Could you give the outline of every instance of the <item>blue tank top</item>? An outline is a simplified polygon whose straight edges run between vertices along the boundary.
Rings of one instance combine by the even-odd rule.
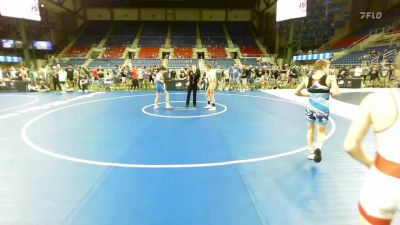
[[[326,74],[319,79],[313,79],[313,77],[312,76],[316,73],[312,73],[309,77],[307,88],[307,90],[310,94],[309,95],[309,106],[314,109],[327,113],[329,113],[329,105],[330,89],[327,85],[326,82],[327,76]]]

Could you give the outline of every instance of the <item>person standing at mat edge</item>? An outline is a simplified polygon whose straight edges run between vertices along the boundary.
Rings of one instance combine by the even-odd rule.
[[[309,98],[309,99],[305,113],[308,123],[307,140],[309,153],[308,158],[318,163],[322,160],[321,152],[325,137],[329,116],[329,101],[330,95],[335,96],[339,96],[340,94],[338,85],[334,75],[329,75],[329,71],[330,61],[323,59],[315,61],[314,71],[302,81],[296,89],[295,94],[299,96],[304,96]],[[317,142],[314,141],[314,134],[317,126]],[[307,88],[307,91],[302,90]]]
[[[191,92],[193,91],[193,106],[196,107],[197,101],[197,96],[198,82],[200,78],[200,70],[194,65],[192,65],[192,69],[193,70],[189,71],[188,78],[188,89],[186,101],[186,107],[189,107],[190,99]]]
[[[345,139],[344,147],[350,156],[370,168],[362,189],[360,194],[358,207],[360,216],[360,224],[383,225],[387,225],[391,224],[396,212],[400,212],[400,132],[400,89],[392,89],[391,91],[379,92],[368,95],[361,103],[361,109],[352,124]],[[361,143],[365,136],[371,126],[373,127],[376,139],[376,154],[375,159],[372,159],[364,153]],[[400,72],[400,54],[398,54],[396,62],[397,72]]]
[[[206,78],[208,81],[208,87],[206,91],[207,105],[208,106],[204,107],[210,111],[216,111],[215,96],[215,91],[217,87],[217,79],[216,70],[211,68],[211,65],[208,64],[206,67]]]
[[[160,95],[165,93],[166,104],[166,108],[169,109],[173,108],[172,107],[170,104],[170,96],[166,88],[164,77],[164,75],[167,71],[166,67],[162,66],[161,65],[160,70],[156,75],[155,83],[156,85],[156,95],[155,100],[154,109],[158,109],[159,108],[158,104],[160,97]]]

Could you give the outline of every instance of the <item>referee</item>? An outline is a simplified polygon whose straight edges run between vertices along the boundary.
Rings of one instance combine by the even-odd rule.
[[[189,75],[187,78],[188,80],[188,89],[186,101],[186,107],[189,107],[191,93],[193,90],[193,107],[196,107],[196,103],[197,89],[198,89],[197,85],[201,75],[200,74],[200,70],[195,66],[197,65],[192,65],[192,70],[190,70]]]

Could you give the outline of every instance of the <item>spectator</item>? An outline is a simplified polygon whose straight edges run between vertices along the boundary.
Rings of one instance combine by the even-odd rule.
[[[376,87],[379,81],[379,71],[376,65],[374,65],[370,71],[369,74],[371,82],[371,86],[374,87]]]
[[[389,84],[389,68],[385,65],[384,64],[381,68],[380,72],[379,76],[380,74],[380,82],[381,87],[387,87]]]
[[[61,88],[62,93],[65,93],[66,87],[65,87],[67,76],[67,72],[61,68],[59,66],[58,71],[58,76],[59,84]]]
[[[54,65],[52,72],[52,80],[54,91],[57,91],[57,86],[61,92],[62,90],[59,80],[59,72],[58,74],[59,70],[58,72],[59,69],[55,66]]]
[[[366,78],[368,75],[370,71],[368,66],[365,64],[362,66],[362,73],[361,75],[363,79],[363,84],[365,84]]]
[[[137,68],[133,68],[131,72],[132,81],[130,89],[131,91],[135,90],[139,88],[138,72]]]
[[[357,78],[361,78],[361,77],[363,70],[360,66],[357,66],[354,71],[354,77]]]
[[[67,70],[66,68],[67,78],[67,82],[68,88],[72,88],[71,89],[75,86],[74,81],[74,67],[73,69],[72,64],[69,64]]]

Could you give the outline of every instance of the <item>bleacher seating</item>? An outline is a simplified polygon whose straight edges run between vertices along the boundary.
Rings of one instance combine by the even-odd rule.
[[[117,47],[113,46],[115,47],[111,47],[106,50],[103,55],[104,58],[120,58],[122,57],[124,52],[126,48],[127,47]]]
[[[159,47],[164,45],[165,43],[168,25],[167,23],[163,22],[155,22],[153,23],[146,23],[143,31],[141,39],[139,41],[139,46],[142,47]]]
[[[91,48],[83,46],[79,46],[77,47],[71,47],[66,53],[67,56],[77,57],[81,57],[86,55],[86,54],[89,50]]]
[[[84,36],[80,38],[75,42],[74,46],[86,46],[90,47],[94,45],[96,45],[102,40],[102,36]]]
[[[176,23],[173,23],[171,29],[171,46],[174,47],[191,47],[191,48],[195,47],[196,43],[196,28],[194,23],[186,22],[180,22]]]
[[[110,36],[107,40],[105,44],[105,46],[127,46],[131,45],[134,39],[134,37],[130,36]]]
[[[201,40],[204,47],[226,47],[227,45],[227,41],[225,36],[202,36]]]
[[[174,52],[175,57],[180,58],[192,58],[193,54],[193,49],[191,48],[176,48],[175,47]]]
[[[104,52],[103,57],[108,58],[118,58],[122,57],[126,47],[132,44],[135,37],[136,37],[140,24],[138,23],[117,23],[114,28],[113,32],[112,33],[108,38],[104,46],[108,49]]]
[[[360,41],[365,38],[371,31],[390,25],[397,19],[398,19],[398,15],[400,14],[400,8],[398,7],[382,14],[385,16],[380,20],[376,20],[372,23],[370,23],[358,31],[339,41],[330,46],[332,47],[330,48],[342,48],[350,46],[354,43]]]
[[[254,37],[250,36],[231,36],[232,42],[236,45],[240,47],[245,46],[252,46],[256,47],[257,45],[256,41],[255,41]]]
[[[226,51],[224,47],[208,47],[207,50],[208,50],[208,54],[210,58],[226,58],[227,56],[227,55]]]
[[[250,66],[250,65],[254,67],[267,66],[272,66],[272,64],[267,62],[261,62],[256,59],[258,58],[241,58],[240,60],[242,65],[249,66]]]
[[[168,23],[164,22],[149,22],[144,25],[144,29],[142,35],[143,36],[166,36],[168,27]]]
[[[165,44],[166,36],[142,36],[139,42],[138,46],[141,47],[147,47],[164,46]]]
[[[159,56],[159,52],[160,48],[158,47],[142,47],[139,52],[139,57],[142,58],[155,58]]]
[[[243,56],[246,57],[259,57],[263,55],[263,54],[259,47],[257,46],[247,46],[243,47],[240,47],[240,50]]]
[[[199,66],[199,60],[197,59],[169,59],[169,68],[180,68],[191,67],[193,65]]]
[[[68,65],[72,65],[73,67],[77,67],[82,65],[86,62],[87,58],[70,58],[65,62],[61,62],[59,63],[62,68],[68,67]]]
[[[362,63],[364,61],[369,61],[374,58],[378,57],[381,59],[380,57],[384,52],[389,51],[393,49],[400,49],[395,46],[377,46],[373,47],[370,47],[365,49],[361,51],[356,51],[352,52],[345,56],[333,61],[331,65],[358,65]],[[377,53],[376,56],[372,57],[365,57],[367,56],[369,55],[367,54],[374,51]]]
[[[233,36],[246,36],[251,37],[252,35],[248,22],[230,22],[226,24],[226,26],[230,35]]]
[[[293,21],[295,27],[294,30],[294,41],[301,41],[303,47],[308,46],[319,46],[325,44],[335,35],[336,31],[342,28],[346,23],[345,21],[351,19],[351,11],[347,10],[344,4],[340,4],[339,2],[330,0],[323,1],[315,0],[307,0],[307,17],[301,18],[297,20],[290,20],[278,22],[276,25],[276,29],[283,35],[288,35],[290,30],[290,25]]]
[[[172,47],[179,47],[188,48],[186,47],[194,48],[196,45],[196,37],[194,36],[173,36],[171,37],[171,41],[170,43]]]
[[[233,59],[205,59],[204,61],[205,65],[210,64],[213,68],[218,67],[222,68],[226,68],[230,67],[235,64],[235,60]]]
[[[357,42],[362,41],[360,40],[364,39],[364,36],[361,36],[357,35],[355,36],[349,37],[345,39],[339,41],[331,45],[331,48],[345,48],[350,46]]]
[[[159,59],[133,59],[131,63],[132,66],[139,67],[160,67],[162,65],[162,61]]]
[[[231,37],[232,41],[235,45],[239,47],[241,52],[244,57],[257,57],[262,56],[262,52],[258,46],[256,42],[254,37],[252,37],[252,33],[250,29],[249,24],[246,22],[232,22],[227,24],[227,27]]]
[[[244,58],[240,59],[242,65],[250,65],[254,66],[258,65],[258,62],[256,58]]]
[[[226,47],[227,45],[227,41],[224,32],[222,23],[218,22],[204,22],[199,25],[202,43],[204,47]]]
[[[90,68],[98,67],[107,68],[114,68],[116,65],[121,66],[125,61],[125,59],[95,59],[87,66]]]
[[[75,42],[74,46],[71,47],[66,53],[66,55],[76,57],[80,57],[85,56],[88,51],[89,51],[91,47],[95,46],[101,41],[102,37],[100,36],[83,36]]]
[[[200,32],[202,36],[225,36],[223,28],[223,24],[220,22],[203,22],[199,24]]]

